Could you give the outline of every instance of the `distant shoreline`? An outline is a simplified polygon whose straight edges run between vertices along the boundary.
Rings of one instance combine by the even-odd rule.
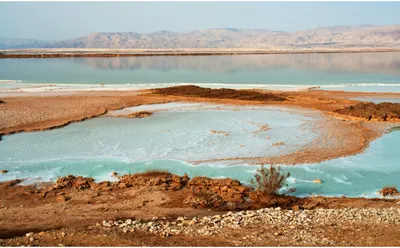
[[[0,50],[0,58],[53,58],[76,57],[125,57],[148,56],[211,56],[234,55],[251,55],[274,54],[312,54],[347,53],[364,53],[387,52],[400,52],[400,48],[337,48],[307,49],[300,48],[298,49],[70,49],[62,48],[60,49],[24,49]]]

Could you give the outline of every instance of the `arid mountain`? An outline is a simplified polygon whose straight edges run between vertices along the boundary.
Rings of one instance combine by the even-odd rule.
[[[362,26],[345,26],[325,27],[289,33],[285,32],[255,29],[211,29],[180,33],[166,31],[144,34],[130,32],[122,33],[94,33],[87,36],[75,39],[57,42],[43,45],[43,47],[50,48],[266,48],[295,47],[394,47],[400,47],[400,25],[380,26],[373,26],[366,25]]]
[[[0,49],[8,49],[37,48],[41,48],[49,46],[53,44],[54,44],[54,42],[48,41],[44,41],[32,39],[0,39]]]

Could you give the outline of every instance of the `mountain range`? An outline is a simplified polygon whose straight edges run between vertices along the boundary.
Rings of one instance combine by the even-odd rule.
[[[247,48],[275,48],[288,47],[292,48],[303,47],[400,47],[400,25],[375,26],[367,25],[360,26],[340,26],[324,27],[294,32],[275,31],[260,29],[236,29],[232,28],[210,29],[194,31],[182,33],[166,31],[165,30],[146,34],[130,32],[96,33],[70,40],[54,41],[44,41],[29,39],[25,40],[9,39],[0,39],[0,49],[39,48],[154,48]]]

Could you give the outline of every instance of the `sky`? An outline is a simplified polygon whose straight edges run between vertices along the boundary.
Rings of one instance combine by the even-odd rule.
[[[163,30],[182,32],[212,28],[251,28],[290,32],[324,26],[347,25],[383,25],[400,24],[400,2],[0,2],[0,38],[28,38],[44,40],[59,40],[70,39],[88,35],[97,32],[129,32],[148,33]]]

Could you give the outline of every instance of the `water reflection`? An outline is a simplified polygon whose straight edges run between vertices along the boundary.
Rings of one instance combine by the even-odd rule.
[[[264,71],[270,69],[281,69],[286,68],[291,69],[320,71],[321,72],[342,72],[379,73],[396,75],[400,75],[400,53],[346,53],[342,54],[281,54],[259,55],[221,56],[201,56],[155,57],[126,57],[104,58],[73,58],[76,63],[83,63],[95,69],[122,70],[135,70],[148,69],[161,71],[178,70],[185,70],[208,72],[226,73],[242,71]]]

